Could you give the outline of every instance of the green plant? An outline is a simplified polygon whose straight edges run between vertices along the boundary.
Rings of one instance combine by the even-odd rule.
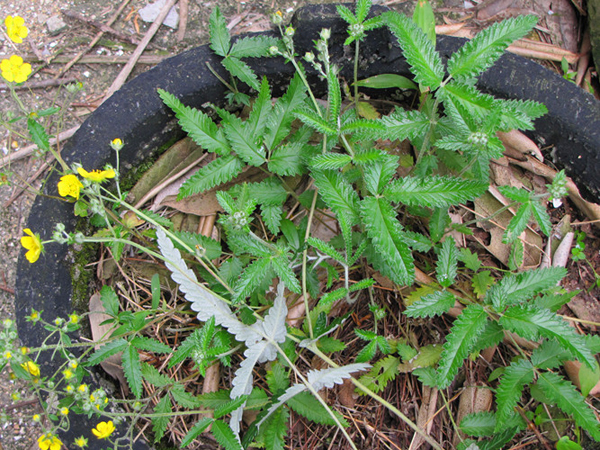
[[[350,423],[318,393],[351,381],[359,394],[371,397],[438,450],[442,445],[425,433],[395,405],[380,395],[399,373],[414,373],[423,385],[446,390],[469,358],[504,342],[518,350],[510,362],[492,375],[499,379],[495,389],[496,411],[469,414],[457,426],[465,434],[484,440],[465,439],[459,448],[500,449],[525,427],[529,403],[520,401],[527,388],[541,404],[556,405],[596,440],[600,440],[597,420],[582,394],[557,371],[565,360],[578,359],[589,371],[598,372],[599,339],[578,335],[555,311],[571,298],[555,286],[567,273],[562,267],[515,272],[485,270],[476,253],[457,248],[448,208],[477,199],[489,186],[489,161],[502,155],[504,148],[495,133],[515,128],[532,129],[534,120],[546,112],[544,106],[534,102],[499,100],[476,90],[476,77],[492,65],[512,41],[526,35],[537,21],[531,16],[509,19],[483,31],[449,58],[446,69],[434,47],[433,19],[425,2],[420,2],[416,22],[392,11],[369,19],[370,0],[358,0],[354,13],[341,5],[337,11],[349,25],[346,45],[355,44],[354,90],[349,105],[343,102],[339,70],[329,59],[330,30],[322,30],[314,49],[300,60],[295,53],[292,27],[282,28],[279,14],[273,20],[281,28],[282,40],[259,37],[243,38],[232,44],[224,18],[216,8],[210,19],[211,45],[231,75],[229,104],[246,105],[243,116],[215,104],[207,107],[219,120],[215,121],[207,111],[190,108],[164,89],[157,92],[191,138],[215,157],[181,186],[179,199],[214,189],[223,212],[217,221],[223,233],[222,242],[174,230],[173,222],[127,204],[125,193],[104,190],[100,181],[119,172],[107,167],[93,180],[85,170],[77,169],[85,184],[72,173],[65,179],[79,215],[92,214],[97,225],[105,227],[93,237],[56,233],[55,242],[106,242],[118,262],[126,245],[163,262],[201,324],[174,348],[142,334],[169,313],[161,301],[161,288],[154,277],[150,289],[151,307],[136,312],[121,311],[115,290],[105,286],[100,297],[113,329],[99,342],[87,346],[87,362],[46,380],[66,386],[62,404],[91,416],[99,409],[111,417],[150,418],[155,439],[160,441],[173,417],[202,414],[180,442],[185,447],[210,428],[213,437],[228,450],[257,446],[284,449],[291,411],[315,423],[337,427],[351,448],[357,448],[347,430]],[[461,310],[442,344],[419,345],[408,333],[402,338],[380,335],[379,323],[386,317],[386,306],[374,295],[375,271],[391,281],[397,289],[414,286],[403,312],[408,319],[429,320],[455,309]],[[411,67],[418,86],[393,77],[358,80],[357,64],[361,41],[370,29],[389,26]],[[134,411],[122,414],[105,411],[105,394],[76,393],[88,367],[120,353],[126,381],[136,399],[126,401]],[[187,393],[183,381],[175,381],[139,358],[140,350],[156,354],[173,353],[167,365],[172,368],[191,358],[195,372],[203,376],[215,360],[233,368],[230,388],[197,396]],[[500,190],[511,202],[505,209],[518,207],[504,234],[505,244],[519,247],[521,233],[533,217],[543,234],[550,235],[551,225],[544,201],[564,196],[559,176],[544,195],[505,186]],[[333,306],[343,301],[351,306],[367,298],[374,318],[371,329],[355,329],[351,338],[366,342],[347,365],[335,363],[348,345],[337,335],[347,317],[334,317]],[[380,118],[370,118],[373,112],[359,92],[359,86],[386,87],[399,85],[418,90],[419,104],[413,111],[399,107]],[[282,97],[273,98],[268,79],[259,80],[242,58],[266,56],[267,52],[293,65],[297,71]],[[72,346],[67,335],[76,326],[62,322],[45,326],[61,340],[54,348],[66,354]],[[224,191],[217,188],[253,167],[264,173],[261,181],[240,183]],[[307,82],[307,63],[327,84],[326,98],[320,99]],[[415,149],[413,158],[404,157],[392,147],[379,145],[383,141],[410,141]],[[16,375],[30,380],[35,369],[20,359],[9,363]],[[300,304],[299,327],[286,325],[292,301]],[[119,219],[125,209],[151,227],[140,230],[136,221]],[[241,422],[244,409],[258,413],[244,431]],[[470,277],[473,291],[455,289],[461,277]],[[425,282],[420,268],[428,262],[436,279]],[[326,237],[315,232],[319,220],[335,231]],[[31,232],[29,244],[39,254],[44,244]],[[300,219],[288,215],[290,198],[298,205]],[[306,177],[308,189],[297,190],[295,178]],[[157,398],[151,413],[141,405]],[[153,387],[153,395],[144,394],[144,383]],[[97,432],[110,438],[108,424]],[[244,93],[240,83],[247,85],[256,96]],[[314,358],[320,361],[316,369],[305,362]],[[10,350],[14,335],[2,341]],[[264,384],[256,381],[258,371],[264,375]]]

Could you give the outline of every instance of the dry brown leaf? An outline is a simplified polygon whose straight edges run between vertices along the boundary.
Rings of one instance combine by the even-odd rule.
[[[429,435],[431,433],[431,429],[433,425],[433,420],[437,411],[437,404],[438,390],[435,388],[431,388],[427,386],[423,386],[423,392],[420,406],[417,418],[417,426]],[[415,433],[409,448],[409,450],[416,450],[420,448],[424,445],[428,448],[428,444],[425,441],[424,437]]]
[[[101,324],[105,321],[112,318],[107,314],[101,299],[100,293],[94,293],[89,300],[89,309],[90,313],[89,317],[92,339],[94,342],[98,342],[108,337],[114,328],[113,324]],[[101,367],[110,375],[114,378],[118,380],[125,394],[130,393],[121,363],[122,351],[111,356],[100,363]],[[95,345],[96,351],[101,345]]]
[[[461,420],[467,415],[473,413],[490,411],[493,401],[493,395],[490,389],[478,386],[467,386],[460,395],[459,405],[455,423],[460,424]],[[457,430],[454,436],[453,442],[455,447],[465,438],[465,435],[461,432]]]

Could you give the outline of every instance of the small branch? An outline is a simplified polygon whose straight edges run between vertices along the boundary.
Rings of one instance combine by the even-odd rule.
[[[134,45],[139,45],[140,42],[131,35],[127,35],[115,29],[108,25],[103,24],[95,20],[87,18],[77,13],[72,11],[66,10],[61,13],[67,17],[68,17],[92,26],[100,30],[101,32],[110,34],[125,42],[130,43]]]
[[[177,0],[168,0],[164,6],[156,19],[149,29],[139,45],[131,56],[129,61],[124,67],[106,93],[104,99],[106,100],[120,88],[124,83],[136,64],[142,53],[148,45],[160,27],[163,21],[172,7],[173,7]]]
[[[61,64],[65,64],[74,61],[69,68],[74,64],[124,64],[129,61],[130,57],[126,55],[122,56],[110,55],[89,55],[78,57],[80,55],[58,55],[52,59],[52,63]],[[160,55],[141,55],[137,62],[139,64],[155,65],[161,62],[165,59],[169,57],[169,55],[162,56]],[[22,56],[25,62],[34,63],[45,63],[46,61],[31,54],[27,54]]]
[[[80,52],[74,57],[68,61],[66,61],[66,66],[58,73],[56,77],[59,77],[67,71],[84,56],[87,52],[91,50],[101,38],[105,32],[100,31],[88,45],[87,47]],[[112,25],[116,20],[119,16],[130,0],[124,0],[118,9],[109,19],[107,23],[108,26]],[[60,62],[56,60],[59,58],[55,58],[55,62]]]
[[[180,42],[184,39],[187,26],[188,12],[188,0],[180,0],[179,5],[179,13],[180,17],[178,30],[177,33],[177,41]]]
[[[37,145],[33,144],[11,153],[7,156],[0,159],[0,168],[1,168],[11,163],[24,158],[30,155],[37,147]],[[63,141],[69,138],[76,132],[80,125],[77,126],[59,133],[58,138],[50,138],[50,145],[54,145],[58,142]]]
[[[15,86],[15,90],[32,89],[44,88],[48,87],[57,86],[68,84],[78,81],[76,77],[71,77],[67,78],[50,79],[39,81],[28,81],[21,85]],[[8,89],[8,86],[5,84],[0,84],[0,89]]]

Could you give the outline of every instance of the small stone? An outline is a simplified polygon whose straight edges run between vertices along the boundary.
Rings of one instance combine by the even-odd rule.
[[[50,35],[56,35],[60,33],[65,29],[66,29],[67,25],[64,21],[60,15],[56,15],[49,18],[46,23],[47,28]]]
[[[153,23],[157,17],[166,3],[167,0],[159,0],[154,3],[150,3],[145,7],[139,10],[139,14],[143,21]],[[177,10],[174,5],[170,10],[166,17],[163,21],[162,24],[171,28],[176,29],[178,25],[179,17]]]

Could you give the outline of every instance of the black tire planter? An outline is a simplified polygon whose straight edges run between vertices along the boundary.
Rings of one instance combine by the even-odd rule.
[[[107,163],[115,164],[114,153],[107,144],[118,136],[126,144],[121,153],[121,169],[124,174],[161,148],[183,136],[171,111],[163,105],[156,92],[159,87],[179,97],[187,105],[199,108],[207,102],[221,104],[225,88],[207,69],[206,61],[219,71],[219,60],[206,45],[188,51],[165,61],[126,84],[90,116],[64,148],[62,155],[68,163],[79,163],[89,170],[103,167]],[[502,98],[535,100],[546,105],[550,113],[536,121],[535,138],[547,145],[553,145],[555,162],[574,178],[588,199],[600,200],[600,165],[597,158],[600,145],[600,103],[573,84],[535,63],[518,56],[507,54],[480,78],[479,87],[484,91]],[[18,263],[15,302],[20,339],[29,347],[39,346],[43,338],[43,329],[24,320],[33,309],[42,310],[46,321],[73,313],[71,271],[74,251],[65,245],[49,244],[38,262],[30,265],[21,253]],[[332,32],[330,52],[335,63],[342,67],[342,76],[351,80],[353,49],[342,46],[346,36],[346,25],[337,16],[334,5],[314,5],[300,9],[293,18],[296,48],[299,55],[311,50],[321,28],[330,28]],[[361,78],[380,73],[394,73],[410,76],[408,66],[390,33],[384,28],[369,33],[365,42],[361,44]],[[56,223],[64,223],[67,231],[74,231],[76,224],[72,204],[43,196],[37,196],[26,225],[44,239],[50,239]],[[262,59],[249,62],[259,76],[266,75],[273,84],[274,95],[279,95],[292,76],[292,66],[277,59]],[[61,438],[68,444],[81,435],[89,437],[90,450],[104,447],[89,431],[98,421],[89,421],[85,416],[71,416],[71,430]],[[445,59],[463,44],[464,40],[450,37],[438,37],[438,49]],[[39,360],[43,373],[54,373],[59,364],[50,360],[48,351]],[[59,174],[53,172],[46,185],[50,193],[55,195]],[[138,441],[133,447],[140,450],[150,448],[146,442]],[[379,91],[371,91],[372,97],[383,94]],[[125,427],[121,424],[117,429],[121,434]]]

